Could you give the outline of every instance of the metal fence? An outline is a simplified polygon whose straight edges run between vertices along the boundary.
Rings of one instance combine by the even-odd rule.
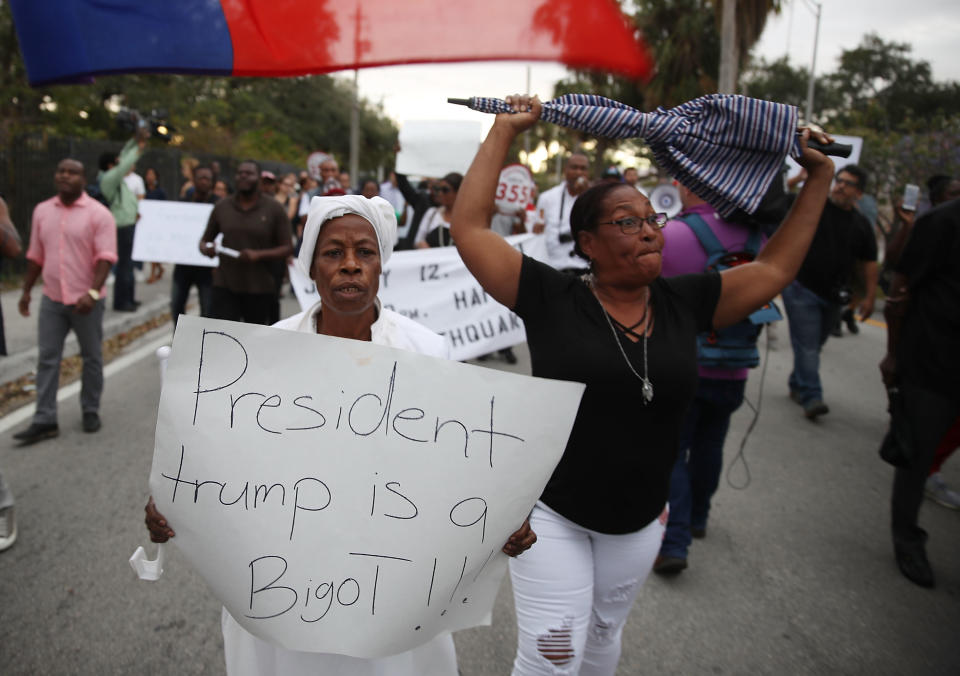
[[[80,161],[85,165],[88,184],[97,180],[99,156],[105,152],[119,152],[123,144],[115,141],[51,137],[36,134],[19,137],[9,147],[0,149],[0,192],[8,204],[13,222],[19,231],[26,250],[29,237],[31,217],[35,205],[55,194],[53,179],[56,166],[60,160],[70,157]],[[136,165],[136,171],[142,175],[149,168],[155,168],[159,178],[159,185],[170,199],[176,199],[185,180],[181,174],[181,162],[188,158],[196,158],[201,164],[220,163],[220,174],[231,186],[237,164],[245,159],[202,153],[190,153],[174,147],[148,147]],[[299,170],[296,166],[280,162],[258,160],[262,169],[271,171],[278,175]],[[3,262],[2,274],[5,278],[23,273],[25,262],[22,256],[16,260]]]

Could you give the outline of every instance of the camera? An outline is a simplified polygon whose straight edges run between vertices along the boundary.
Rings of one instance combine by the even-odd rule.
[[[117,112],[116,119],[118,126],[131,134],[135,134],[142,129],[148,129],[152,138],[158,138],[170,143],[175,128],[167,123],[167,111],[160,109],[152,109],[146,116],[134,109],[124,107]]]

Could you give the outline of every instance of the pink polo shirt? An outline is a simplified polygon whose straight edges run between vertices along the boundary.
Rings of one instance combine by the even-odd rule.
[[[55,301],[71,306],[92,287],[96,263],[102,259],[114,264],[118,259],[115,221],[109,210],[84,192],[72,205],[65,205],[55,196],[37,205],[34,209],[27,258],[42,267],[43,294]],[[105,286],[100,289],[101,296],[107,292]]]

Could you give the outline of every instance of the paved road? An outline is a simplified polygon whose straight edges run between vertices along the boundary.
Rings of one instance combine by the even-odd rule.
[[[883,329],[867,325],[860,336],[829,341],[825,352],[823,374],[831,413],[818,423],[809,423],[785,395],[790,355],[783,328],[780,348],[770,352],[760,419],[745,448],[751,483],[740,489],[747,477],[741,462],[729,469],[717,495],[707,538],[692,548],[689,570],[671,581],[651,576],[625,630],[620,674],[959,674],[960,653],[953,642],[960,628],[960,515],[927,502],[921,520],[931,535],[929,553],[939,580],[937,590],[922,590],[901,577],[895,567],[887,528],[891,470],[875,456],[885,423],[884,403],[876,368],[883,345]],[[160,379],[154,360],[149,356],[109,376],[103,403],[104,428],[96,435],[82,434],[75,395],[61,404],[61,437],[29,448],[15,448],[10,439],[12,414],[0,422],[0,466],[16,494],[21,533],[17,545],[0,556],[0,674],[223,674],[218,604],[174,549],[164,579],[155,584],[137,582],[125,559],[145,539],[142,520]],[[508,583],[503,584],[491,626],[455,635],[463,676],[509,673],[516,636]],[[752,416],[746,407],[736,414],[725,454],[729,464]],[[953,460],[944,471],[950,483],[960,486],[960,462]],[[760,372],[753,374],[747,393],[756,402]],[[165,337],[167,328],[141,339],[140,345]],[[527,370],[530,360],[521,347],[519,371]],[[4,298],[9,317],[15,306]]]

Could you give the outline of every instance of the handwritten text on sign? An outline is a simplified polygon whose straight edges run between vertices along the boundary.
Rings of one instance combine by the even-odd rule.
[[[174,541],[238,622],[252,633],[290,649],[374,657],[403,652],[442,632],[486,623],[507,562],[501,547],[530,511],[562,453],[582,394],[583,385],[518,376],[356,341],[187,316],[181,317],[163,385],[150,486],[159,508],[177,533]]]

